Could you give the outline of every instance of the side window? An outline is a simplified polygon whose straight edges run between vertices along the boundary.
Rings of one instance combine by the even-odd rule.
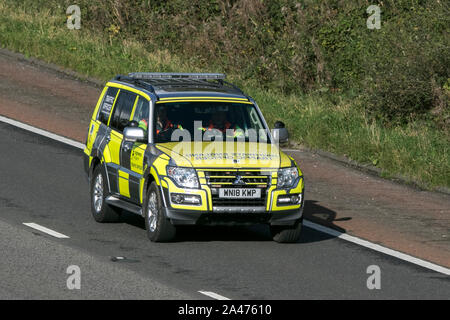
[[[149,115],[149,101],[144,98],[140,96],[136,105],[135,112],[133,117],[133,121],[137,121],[138,123],[143,120],[147,121],[148,123]]]
[[[251,123],[251,127],[256,128],[254,129],[259,130],[263,129],[263,127],[258,115],[255,107],[251,107],[249,112]]]
[[[124,128],[128,125],[135,100],[136,100],[137,95],[133,93],[129,92],[125,90],[121,90],[117,99],[117,100],[110,123],[110,127],[117,130],[117,131],[122,132]]]
[[[268,138],[267,134],[262,134],[261,130],[264,130],[264,127],[259,116],[255,107],[249,105],[248,109],[250,109],[249,115],[250,119],[250,127],[255,129],[258,135],[258,138],[260,142],[267,142]],[[246,136],[248,136],[248,133],[246,133]]]
[[[99,109],[99,113],[97,119],[101,122],[107,125],[108,121],[114,101],[116,97],[119,88],[109,87],[104,97],[101,105]]]

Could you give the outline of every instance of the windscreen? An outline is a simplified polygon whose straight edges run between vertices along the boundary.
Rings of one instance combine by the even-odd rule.
[[[155,108],[154,121],[155,125],[153,129],[154,131],[155,142],[160,143],[178,141],[223,141],[235,139],[239,141],[254,142],[268,142],[269,138],[268,133],[254,105],[252,104],[220,102],[178,102],[174,103],[157,103]]]

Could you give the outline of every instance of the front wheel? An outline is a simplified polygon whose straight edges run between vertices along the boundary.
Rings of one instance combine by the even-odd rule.
[[[160,193],[158,188],[155,182],[152,182],[148,189],[146,198],[144,204],[143,209],[145,213],[145,222],[148,238],[153,242],[168,242],[174,239],[176,234],[176,228],[172,224],[166,217],[162,205],[162,201]]]
[[[271,233],[274,241],[278,242],[279,243],[293,243],[298,242],[299,238],[300,239],[302,227],[302,221],[298,221],[295,225],[291,226],[270,226]]]

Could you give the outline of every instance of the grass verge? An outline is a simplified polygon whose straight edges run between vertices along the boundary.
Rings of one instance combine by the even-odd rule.
[[[314,149],[323,149],[339,155],[344,155],[361,163],[370,164],[382,169],[384,177],[393,177],[399,175],[427,189],[433,189],[439,186],[450,188],[450,150],[449,136],[428,122],[415,122],[405,126],[386,127],[379,123],[368,119],[363,111],[361,98],[349,97],[341,93],[322,93],[285,95],[280,91],[263,89],[255,82],[242,80],[237,74],[228,76],[257,101],[269,123],[280,120],[285,122],[291,134],[292,140]],[[64,15],[54,16],[48,11],[37,12],[0,3],[0,45],[5,48],[77,71],[88,76],[98,78],[105,81],[120,73],[125,74],[132,71],[220,72],[212,65],[210,70],[200,69],[191,63],[186,62],[164,49],[149,51],[136,41],[115,39],[110,33],[99,34],[83,28],[79,30],[67,30]]]

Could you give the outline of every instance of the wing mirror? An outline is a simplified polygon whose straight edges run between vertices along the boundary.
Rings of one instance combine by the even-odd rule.
[[[126,126],[123,133],[124,139],[127,142],[145,142],[145,133],[143,129],[138,127],[132,126],[128,126],[127,128]]]
[[[284,123],[280,121],[276,121],[274,125],[274,129],[272,129],[272,135],[275,141],[276,142],[277,142],[282,146],[286,146],[288,143],[289,139],[289,135],[288,131],[285,127]]]

